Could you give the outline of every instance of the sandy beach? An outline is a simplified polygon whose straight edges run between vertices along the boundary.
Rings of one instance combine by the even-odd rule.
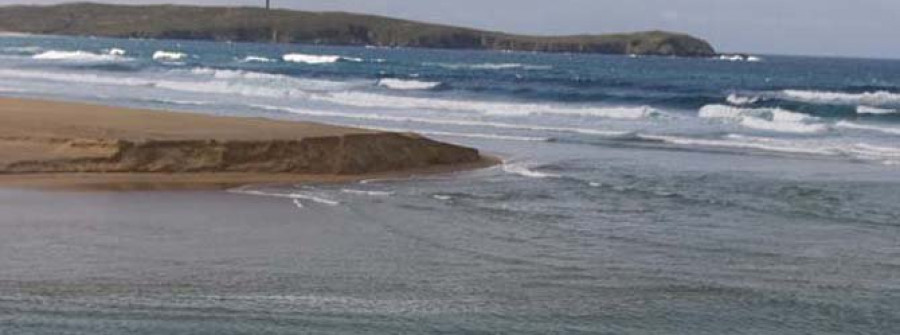
[[[126,189],[221,188],[257,183],[330,182],[453,171],[488,166],[495,161],[482,157],[477,150],[435,141],[415,134],[386,132],[326,125],[317,123],[280,121],[258,118],[217,117],[197,114],[142,110],[74,103],[0,98],[0,186],[26,187]]]

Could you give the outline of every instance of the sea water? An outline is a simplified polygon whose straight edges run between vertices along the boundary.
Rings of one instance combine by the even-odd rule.
[[[42,36],[4,36],[0,38],[0,96],[41,98],[220,115],[309,121],[420,133],[448,142],[471,146],[504,159],[504,165],[484,170],[401,180],[374,180],[342,185],[265,185],[214,192],[55,193],[0,190],[0,333],[73,334],[245,334],[500,333],[523,334],[897,334],[900,324],[900,61],[770,56],[747,61],[645,57],[136,40]]]

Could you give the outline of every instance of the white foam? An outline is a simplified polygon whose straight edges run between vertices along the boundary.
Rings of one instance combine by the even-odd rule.
[[[396,90],[428,90],[433,89],[438,87],[443,83],[439,82],[435,82],[412,80],[407,80],[391,78],[386,78],[384,79],[380,79],[377,83],[378,86],[380,86]]]
[[[446,195],[433,195],[432,197],[437,200],[446,201],[452,200],[452,196]]]
[[[214,105],[217,103],[216,102],[206,101],[188,100],[168,99],[162,98],[160,99],[146,99],[146,101],[165,104],[178,105],[203,106]]]
[[[104,54],[100,54],[84,51],[65,51],[51,50],[32,56],[33,59],[40,60],[66,61],[77,62],[102,62],[121,61],[128,60],[120,55]]]
[[[427,120],[437,124],[456,124],[456,121],[450,120],[437,120],[431,119],[399,117],[369,113],[358,114],[315,110],[296,108],[259,105],[253,105],[253,107],[268,110],[282,111],[300,115],[317,116],[383,121],[394,121],[401,122],[413,120]],[[520,136],[462,132],[431,131],[433,130],[380,127],[371,125],[343,124],[347,126],[393,132],[414,132],[425,135],[472,138],[495,140],[539,142],[546,142],[552,139],[545,137]]]
[[[123,78],[108,76],[103,76],[95,74],[83,73],[50,72],[46,71],[17,70],[10,69],[0,69],[0,77],[40,80],[47,80],[61,82],[85,84],[94,84],[124,86],[151,86],[155,82],[146,80],[134,78]]]
[[[789,90],[785,90],[781,92],[783,98],[802,102],[846,105],[844,104],[858,105],[879,106],[900,104],[900,94],[883,91],[859,93],[832,92],[826,91]]]
[[[889,109],[879,108],[867,106],[861,106],[863,105],[857,107],[857,114],[881,115],[898,113],[898,110],[894,109]]]
[[[183,60],[187,58],[187,54],[179,52],[165,51],[161,50],[156,52],[152,55],[152,59],[159,61],[168,62],[175,61],[179,61]]]
[[[560,104],[528,103],[511,103],[465,100],[457,100],[398,96],[360,92],[338,92],[330,94],[316,96],[312,99],[343,105],[368,108],[376,107],[394,109],[445,110],[475,112],[487,115],[502,116],[556,115],[573,116],[590,116],[604,118],[637,120],[665,115],[663,113],[649,106],[575,106]]]
[[[452,137],[471,138],[491,140],[514,141],[537,142],[547,142],[551,140],[550,138],[542,137],[519,136],[463,132],[454,132],[438,131],[418,129],[392,128],[367,125],[348,124],[347,126],[391,132],[407,133],[412,132],[423,135],[438,136]]]
[[[508,172],[506,173],[514,174],[530,178],[542,179],[549,178],[559,178],[560,176],[555,174],[545,173],[529,169],[527,165],[523,163],[509,163],[505,162],[502,166],[503,171]]]
[[[347,189],[343,189],[342,192],[344,193],[356,195],[360,195],[377,197],[381,197],[390,196],[394,194],[394,192],[380,191],[369,191],[365,190]]]
[[[777,153],[833,157],[846,157],[869,161],[875,161],[886,164],[891,164],[900,158],[900,148],[880,146],[864,143],[848,143],[843,141],[803,140],[791,140],[730,134],[721,139],[701,139],[675,136],[653,135],[640,135],[641,138],[660,141],[674,145],[745,149]]]
[[[900,135],[900,128],[892,127],[880,126],[868,124],[864,124],[856,123],[848,121],[840,121],[834,125],[839,128],[860,130],[877,132],[887,134],[896,135]]]
[[[356,87],[361,87],[368,84],[364,82],[344,81],[338,81],[319,79],[298,78],[280,74],[274,74],[250,71],[203,68],[196,68],[189,71],[191,75],[210,76],[214,79],[224,80],[234,85],[249,85],[259,87],[264,87],[276,89],[283,92],[295,91],[312,92],[321,92],[337,90],[345,90]],[[176,70],[175,73],[184,72],[181,70]]]
[[[817,133],[829,130],[829,126],[822,124],[813,122],[819,119],[808,115],[777,108],[761,108],[753,109],[743,108],[721,105],[706,105],[699,112],[699,117],[704,118],[723,119],[730,120],[748,128],[769,131],[791,133]]]
[[[659,135],[639,135],[639,137],[650,140],[655,140],[667,143],[686,146],[720,147],[742,149],[752,149],[771,152],[804,154],[817,155],[833,155],[834,152],[826,148],[814,147],[799,145],[799,142],[772,140],[762,138],[736,135],[730,135],[725,139],[707,139]]]
[[[337,55],[316,55],[296,53],[282,55],[282,59],[286,62],[302,63],[307,64],[324,64],[335,63],[340,61],[357,62],[363,62],[364,60],[360,58],[339,56]]]
[[[340,90],[371,85],[371,82],[344,82],[310,79],[302,79],[282,75],[230,70],[217,70],[200,68],[191,70],[172,70],[164,77],[173,79],[146,79],[89,73],[81,73],[4,69],[0,69],[0,77],[99,85],[145,87],[187,92],[274,98],[306,98],[312,93]]]
[[[23,93],[28,91],[18,88],[12,88],[8,87],[0,86],[0,92],[9,93]]]
[[[258,56],[254,56],[250,55],[252,56],[247,56],[240,61],[245,63],[254,62],[261,62],[265,63],[274,62],[276,60],[265,57]]]
[[[408,123],[412,122],[417,123],[474,127],[482,127],[502,129],[572,133],[610,137],[618,137],[630,134],[632,132],[568,127],[558,127],[522,124],[496,122],[476,120],[444,119],[388,115],[372,113],[360,113],[338,112],[314,110],[286,107],[282,107],[261,105],[254,105],[254,107],[269,110],[277,110],[302,115],[346,118],[379,121],[385,121],[401,123]]]
[[[733,105],[740,106],[748,105],[753,104],[759,101],[761,97],[755,97],[741,96],[733,93],[726,98],[727,102]]]
[[[457,70],[460,69],[485,70],[501,70],[514,69],[537,70],[549,70],[554,67],[547,65],[539,65],[516,63],[480,63],[476,64],[462,63],[423,63],[423,65],[430,66],[435,66],[444,68]]]
[[[44,48],[37,46],[22,46],[20,47],[5,47],[0,50],[7,52],[23,54],[33,54],[40,53]]]
[[[171,80],[156,80],[132,78],[125,78],[114,76],[109,76],[87,73],[75,73],[21,70],[0,69],[0,77],[6,77],[37,80],[45,80],[68,83],[89,84],[111,86],[152,87],[176,91],[202,93],[236,95],[270,97],[282,97],[303,96],[307,94],[300,90],[285,88],[266,87],[257,85],[237,83],[219,80],[205,80],[201,82],[188,80],[181,81]]]
[[[117,56],[122,56],[126,55],[127,51],[123,49],[117,48],[113,48],[106,50],[106,52],[108,55]]]
[[[258,97],[279,98],[305,97],[308,93],[298,90],[283,88],[278,88],[244,84],[239,84],[222,81],[197,82],[195,81],[158,81],[153,83],[154,87],[176,91],[203,93],[225,95],[234,95]]]
[[[493,134],[473,133],[454,132],[436,131],[410,129],[406,129],[407,132],[414,132],[425,135],[455,137],[472,138],[494,140],[516,141],[535,142],[547,142],[551,140],[550,138],[542,137],[518,136]]]
[[[749,55],[742,55],[736,54],[732,55],[722,54],[714,59],[725,61],[738,62],[760,62],[764,60],[761,57]]]
[[[258,196],[281,198],[290,199],[294,200],[295,204],[301,200],[306,200],[325,205],[332,206],[337,206],[341,204],[340,202],[320,197],[302,193],[285,193],[269,192],[254,190],[249,190],[238,188],[240,189],[233,189],[228,191],[231,193]]]
[[[740,124],[745,127],[759,130],[788,133],[819,133],[829,131],[829,126],[822,124],[808,124],[797,122],[784,122],[772,121],[751,117],[747,117],[742,119]]]

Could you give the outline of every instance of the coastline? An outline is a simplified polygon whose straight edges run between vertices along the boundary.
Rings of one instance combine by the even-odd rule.
[[[251,184],[278,183],[318,183],[349,182],[377,178],[398,178],[418,175],[448,173],[497,165],[498,159],[482,155],[477,150],[436,141],[416,134],[388,132],[304,122],[279,121],[267,119],[210,116],[198,114],[134,109],[65,102],[0,98],[0,164],[0,187],[81,190],[155,190],[224,189]]]
[[[414,21],[364,14],[301,11],[282,9],[267,10],[253,7],[209,7],[158,5],[117,5],[90,3],[76,3],[45,6],[0,6],[0,30],[72,36],[92,36],[116,38],[140,38],[324,45],[398,47],[437,49],[517,51],[530,52],[606,54],[625,55],[631,54],[688,57],[711,57],[716,55],[715,49],[708,41],[683,33],[663,31],[644,31],[612,34],[548,35],[517,34]]]

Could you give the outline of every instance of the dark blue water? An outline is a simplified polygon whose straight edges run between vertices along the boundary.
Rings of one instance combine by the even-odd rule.
[[[0,36],[0,95],[58,99],[209,114],[313,121],[394,130],[412,130],[446,141],[472,146],[505,159],[502,167],[453,175],[341,185],[288,185],[254,186],[223,192],[52,193],[11,190],[0,191],[0,333],[77,334],[509,333],[514,334],[897,334],[900,325],[900,61],[760,56],[760,61],[363,48],[20,36]]]

